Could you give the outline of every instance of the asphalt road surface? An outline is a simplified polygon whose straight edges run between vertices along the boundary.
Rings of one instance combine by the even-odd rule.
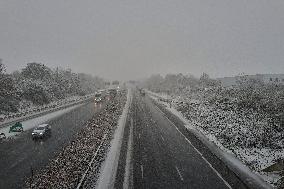
[[[104,106],[104,104],[96,105],[92,102],[87,103],[59,117],[53,119],[48,122],[52,128],[52,132],[51,136],[46,138],[42,140],[32,141],[31,134],[32,130],[28,130],[20,135],[15,139],[4,143],[0,143],[0,188],[6,189],[15,188],[23,188],[24,182],[26,178],[30,176],[38,170],[48,164],[49,159],[54,157],[65,145],[67,143],[72,140],[73,136],[77,132],[83,127],[85,122],[89,120],[92,116],[101,110]]]
[[[130,188],[164,188],[201,188],[208,189],[247,188],[243,182],[231,171],[195,137],[188,132],[181,123],[170,118],[162,107],[155,104],[147,95],[144,97],[137,92],[135,92],[125,131],[124,137],[115,184],[115,188],[122,188],[125,183],[125,177],[127,149],[127,145],[130,133],[133,133],[133,141],[131,161],[133,167],[131,171],[132,175],[131,178],[133,180],[127,183]],[[129,132],[132,127],[134,132]]]

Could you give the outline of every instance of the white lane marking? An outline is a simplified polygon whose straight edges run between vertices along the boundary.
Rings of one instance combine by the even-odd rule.
[[[175,167],[176,171],[177,171],[179,176],[181,180],[181,181],[185,181],[184,180],[180,171],[176,165]]]
[[[125,168],[125,172],[123,185],[123,189],[125,189],[132,188],[132,184],[133,174],[133,167],[131,159],[132,159],[133,137],[133,120],[131,117],[131,122],[129,134],[128,143],[126,159]]]
[[[143,165],[140,165],[141,172],[142,180],[144,178],[143,167]]]
[[[216,174],[224,183],[228,188],[232,189],[232,187],[230,185],[220,174],[205,158],[200,151],[196,148],[195,147],[186,137],[177,127],[167,116],[164,116],[176,129],[185,139],[195,150],[201,157],[209,166]],[[155,105],[154,107],[158,110],[158,111],[163,113],[161,109]]]
[[[165,140],[161,134],[161,137],[164,142]]]
[[[82,188],[81,187],[89,170],[90,169],[92,169],[91,166],[97,155],[103,144],[103,143],[107,136],[107,134],[104,134],[104,135],[99,146],[93,155],[92,159],[91,160],[88,165],[88,167],[81,178],[78,185],[77,185],[76,189]]]
[[[139,140],[141,138],[141,134],[139,132]]]

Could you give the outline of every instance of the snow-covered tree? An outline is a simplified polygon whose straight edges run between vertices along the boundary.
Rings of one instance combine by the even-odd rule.
[[[3,114],[7,112],[15,112],[17,111],[17,107],[18,101],[16,92],[14,84],[14,82],[11,76],[5,73],[5,67],[0,58],[0,114]]]
[[[45,64],[37,63],[28,63],[26,67],[22,70],[22,75],[26,78],[30,78],[36,80],[40,80],[47,81],[51,79],[51,75],[52,73],[51,69],[44,65]]]
[[[5,67],[0,59],[0,105],[1,113],[16,111],[19,107],[18,105],[19,101],[24,102],[27,104],[33,103],[35,105],[41,105],[49,103],[57,100],[66,98],[71,96],[84,95],[95,92],[98,89],[104,87],[104,80],[98,77],[94,77],[90,75],[84,74],[78,74],[73,72],[69,69],[65,69],[61,68],[52,69],[43,64],[39,63],[28,63],[26,67],[20,71],[16,71],[9,75],[5,73]]]

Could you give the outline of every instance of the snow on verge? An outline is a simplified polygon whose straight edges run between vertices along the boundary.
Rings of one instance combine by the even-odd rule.
[[[131,161],[133,150],[133,120],[131,117],[131,121],[129,135],[127,151],[126,159],[125,172],[124,180],[123,185],[123,189],[133,188],[133,182],[132,184],[133,176],[133,166]]]
[[[121,149],[124,131],[125,126],[128,112],[132,101],[132,90],[128,88],[127,100],[121,116],[118,122],[118,125],[116,130],[115,131],[114,137],[111,142],[110,148],[107,154],[106,160],[103,164],[102,169],[101,168],[99,179],[95,188],[100,189],[113,188],[114,186],[116,173],[117,171],[118,164],[120,153],[120,149]]]
[[[211,135],[206,135],[206,132],[200,128],[199,129],[193,126],[192,125],[181,113],[174,108],[169,106],[169,104],[158,100],[162,97],[163,99],[164,95],[159,95],[159,94],[148,91],[147,91],[150,97],[156,101],[157,102],[164,105],[168,111],[169,111],[176,116],[182,120],[185,125],[184,126],[193,133],[217,156],[232,170],[244,181],[249,185],[253,186],[257,186],[257,188],[273,188],[261,178],[260,175],[256,174],[250,170],[247,166],[243,164],[243,162],[236,157],[231,151],[227,149],[217,140],[215,136]]]
[[[78,104],[64,109],[62,109],[37,117],[27,120],[26,120],[22,122],[24,132],[25,131],[26,131],[34,128],[39,125],[49,121],[50,120],[60,116],[69,112],[83,105],[84,104]],[[13,132],[9,133],[10,127],[11,126],[7,126],[7,127],[0,128],[0,133],[4,133],[6,137],[12,137],[20,134],[21,133]]]
[[[14,123],[18,121],[23,121],[31,118],[32,117],[37,117],[47,113],[70,107],[75,105],[80,104],[88,100],[94,96],[94,94],[91,94],[80,97],[74,96],[69,98],[56,101],[50,103],[42,106],[33,106],[28,108],[22,109],[20,109],[20,112],[9,115],[5,117],[4,115],[0,115],[0,128],[5,127]]]

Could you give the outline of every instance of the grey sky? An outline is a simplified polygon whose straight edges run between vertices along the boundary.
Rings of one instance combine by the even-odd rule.
[[[153,73],[191,73],[198,76],[201,72],[207,72],[213,77],[234,75],[243,72],[250,74],[257,73],[284,73],[284,0],[175,0],[112,0],[90,1],[68,0],[50,0],[46,1],[32,0],[0,0],[0,55],[9,72],[23,67],[27,62],[40,62],[52,67],[60,66],[70,68],[75,71],[89,73],[111,79],[133,79],[145,77]]]

